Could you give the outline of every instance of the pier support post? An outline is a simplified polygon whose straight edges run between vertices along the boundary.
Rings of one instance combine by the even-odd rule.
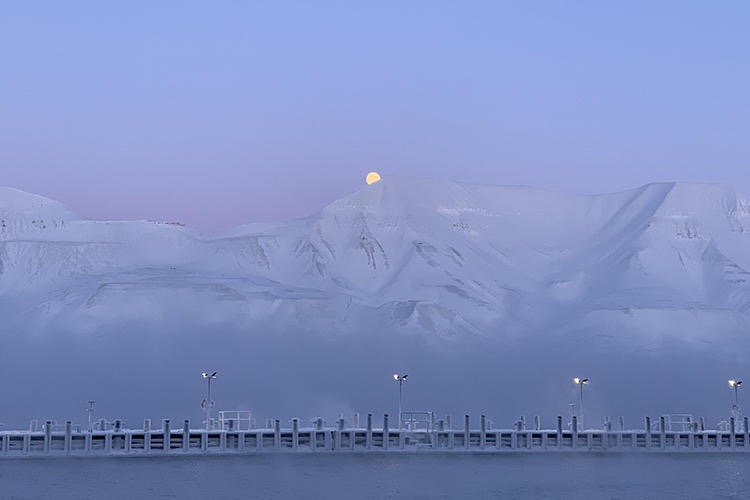
[[[342,446],[342,436],[345,425],[345,421],[343,417],[342,417],[337,420],[337,425],[335,434],[335,438],[334,449],[340,450]]]
[[[50,451],[51,439],[52,421],[48,420],[45,423],[44,446],[44,452],[49,453]]]
[[[280,430],[280,421],[281,420],[278,419],[274,420],[274,448],[278,450],[278,448],[279,450],[281,445]]]
[[[455,436],[454,435],[451,423],[451,416],[446,414],[445,419],[445,427],[448,431],[447,435],[447,439],[448,443],[447,442],[448,449],[453,449]]]
[[[367,416],[366,429],[366,447],[368,450],[372,448],[372,435],[373,431],[372,424],[372,414],[368,412]]]
[[[68,419],[65,424],[65,428],[64,449],[66,455],[69,455],[71,451],[72,433],[72,422]]]
[[[171,438],[170,419],[163,419],[163,451],[169,451],[171,446]]]
[[[730,448],[735,450],[736,446],[736,424],[735,417],[733,416],[731,417],[730,418]]]
[[[183,423],[182,440],[183,447],[183,451],[188,452],[190,445],[190,421],[186,418]]]
[[[299,445],[299,418],[292,418],[292,449],[298,449]]]
[[[487,430],[486,421],[486,417],[483,413],[481,416],[480,414],[480,448],[484,450],[486,443],[486,434]]]
[[[743,448],[747,449],[750,444],[749,442],[750,434],[749,436],[750,431],[748,428],[748,418],[746,415],[743,419]]]
[[[660,447],[663,451],[666,447],[666,425],[665,418],[664,416],[660,416],[659,427],[660,425]]]
[[[143,427],[144,435],[144,451],[149,452],[151,451],[151,419],[144,419]]]
[[[556,423],[557,423],[556,433],[557,437],[557,445],[559,449],[562,449],[562,441],[563,423],[562,421],[563,419],[561,415],[559,415],[558,414]]]
[[[576,415],[572,415],[572,430],[572,448],[577,448],[578,442],[578,420]]]
[[[689,420],[689,424],[688,431],[689,429],[688,440],[688,448],[692,450],[693,449],[695,448],[695,437],[697,429],[697,423],[693,422]]]
[[[470,417],[468,414],[464,416],[464,446],[467,450],[470,446]]]
[[[383,449],[388,449],[389,441],[388,415],[389,414],[384,414],[383,423],[383,438],[382,445]]]
[[[651,434],[651,419],[648,415],[645,418],[646,441],[646,448],[651,448],[651,441],[652,443]]]

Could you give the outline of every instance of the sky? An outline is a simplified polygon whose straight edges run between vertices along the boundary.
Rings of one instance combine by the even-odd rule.
[[[85,217],[96,219],[147,219],[179,221],[208,234],[248,222],[285,220],[312,214],[335,200],[364,187],[366,173],[376,169],[383,177],[399,175],[434,177],[472,183],[532,186],[574,193],[609,193],[656,181],[721,182],[750,195],[750,28],[750,3],[742,1],[533,1],[400,2],[292,1],[24,1],[0,0],[0,184],[55,198]]]

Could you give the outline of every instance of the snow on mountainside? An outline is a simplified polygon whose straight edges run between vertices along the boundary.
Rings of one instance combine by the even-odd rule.
[[[452,411],[470,410],[472,404],[485,404],[481,410],[558,412],[569,403],[568,384],[559,385],[582,368],[610,392],[592,393],[593,400],[634,411],[674,411],[710,377],[724,377],[750,367],[745,357],[750,309],[750,199],[719,185],[660,183],[607,195],[575,196],[522,187],[468,185],[433,179],[389,178],[336,201],[310,217],[284,223],[247,225],[210,238],[179,225],[144,221],[86,221],[54,201],[8,188],[0,189],[0,330],[4,343],[8,370],[47,367],[18,390],[40,394],[30,408],[70,408],[69,398],[85,400],[102,387],[119,388],[121,408],[142,408],[129,387],[139,383],[139,397],[151,396],[150,410],[164,413],[189,406],[177,392],[151,386],[156,379],[175,387],[210,365],[236,371],[232,395],[251,393],[253,398],[233,404],[292,412],[307,407],[319,412],[356,408],[368,411],[390,399],[389,387],[382,387],[382,374],[409,365],[411,387],[423,380],[415,405],[428,408],[440,400]],[[69,372],[71,364],[96,371],[96,382],[77,372],[60,393],[49,390],[45,373]],[[476,388],[493,397],[478,399],[459,385],[464,378],[485,382]],[[661,383],[669,394],[644,399],[639,385]],[[535,391],[515,390],[492,380],[525,380]],[[331,385],[330,371],[346,373],[346,380]],[[291,395],[262,381],[295,388]],[[126,378],[115,374],[138,369]]]
[[[240,227],[219,237],[206,238],[178,225],[149,222],[107,222],[82,220],[56,202],[5,187],[0,194],[0,294],[33,293],[34,300],[47,304],[46,310],[63,309],[70,315],[110,306],[117,317],[140,313],[139,309],[117,309],[116,304],[138,296],[153,309],[159,309],[159,292],[177,289],[199,300],[202,307],[230,309],[238,321],[282,314],[278,319],[312,327],[324,314],[326,329],[357,329],[357,319],[350,316],[349,303],[373,311],[389,325],[445,336],[466,333],[489,336],[540,328],[553,322],[557,327],[606,316],[633,318],[645,310],[716,312],[742,322],[750,312],[750,291],[747,271],[750,267],[750,201],[729,189],[717,185],[653,184],[626,192],[596,196],[572,196],[526,188],[468,185],[428,179],[396,178],[382,181],[333,203],[314,216],[291,222]]]

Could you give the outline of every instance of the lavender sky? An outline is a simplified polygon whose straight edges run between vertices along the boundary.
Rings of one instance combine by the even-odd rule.
[[[489,2],[159,1],[0,1],[0,184],[53,197],[89,218],[178,220],[209,234],[244,222],[281,220],[311,214],[332,201],[363,187],[365,174],[429,176],[488,184],[521,184],[579,193],[613,192],[653,181],[676,180],[722,182],[750,195],[750,3],[743,1],[581,1]]]

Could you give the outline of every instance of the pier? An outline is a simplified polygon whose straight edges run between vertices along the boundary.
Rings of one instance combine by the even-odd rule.
[[[431,412],[410,412],[402,415],[402,421],[392,425],[387,414],[375,425],[372,413],[367,415],[362,426],[357,416],[349,426],[342,417],[332,426],[324,425],[322,419],[315,419],[312,426],[302,426],[299,419],[292,419],[289,426],[282,427],[280,420],[267,420],[262,428],[251,428],[250,419],[222,419],[204,429],[192,428],[188,419],[176,427],[168,420],[163,420],[160,428],[152,429],[150,420],[145,420],[141,429],[124,428],[120,420],[96,430],[81,430],[68,421],[61,425],[48,420],[38,430],[33,420],[28,430],[0,432],[0,458],[87,456],[146,456],[267,453],[280,452],[325,453],[367,452],[459,452],[502,453],[537,452],[579,453],[584,452],[750,452],[750,435],[747,416],[737,423],[733,418],[716,430],[705,430],[702,421],[683,420],[675,423],[665,416],[653,420],[645,416],[643,429],[614,429],[608,418],[602,429],[577,430],[576,416],[564,427],[562,417],[557,417],[554,428],[543,428],[539,418],[535,416],[532,428],[527,428],[524,419],[519,419],[511,429],[496,429],[483,414],[474,421],[466,414],[458,426],[452,426],[450,416],[436,421]]]

